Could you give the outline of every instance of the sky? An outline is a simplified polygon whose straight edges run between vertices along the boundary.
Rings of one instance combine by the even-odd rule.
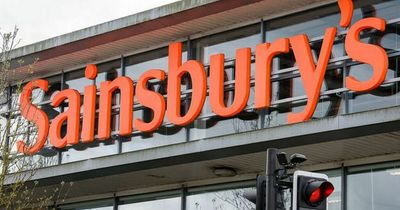
[[[2,7],[0,14],[0,30],[2,33],[12,31],[15,26],[19,28],[18,37],[20,40],[19,47],[71,32],[105,22],[133,14],[177,1],[179,0],[0,0],[0,7]]]

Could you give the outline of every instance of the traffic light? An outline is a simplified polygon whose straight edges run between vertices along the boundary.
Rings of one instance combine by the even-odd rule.
[[[326,199],[331,195],[334,189],[333,185],[328,181],[328,177],[324,174],[301,171],[295,171],[294,175],[287,174],[287,170],[296,168],[297,165],[302,163],[308,159],[303,154],[292,154],[288,160],[286,153],[280,151],[272,148],[267,150],[266,172],[264,176],[258,176],[257,179],[256,190],[250,191],[244,194],[245,198],[256,204],[256,210],[286,210],[285,205],[289,205],[285,201],[284,196],[288,189],[292,191],[292,210],[327,210],[327,203]]]
[[[258,176],[257,177],[256,190],[248,191],[244,193],[244,197],[255,204],[256,204],[256,210],[265,210],[266,192],[266,176],[262,176],[260,175]]]
[[[301,171],[295,171],[293,178],[293,210],[327,210],[327,203],[326,199],[331,195],[334,190],[334,186],[328,181],[328,177],[324,174],[316,173]]]

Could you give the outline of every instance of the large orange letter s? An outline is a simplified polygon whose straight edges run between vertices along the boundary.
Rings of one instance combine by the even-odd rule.
[[[345,48],[348,55],[353,59],[360,62],[366,63],[372,66],[373,70],[373,75],[369,80],[365,81],[359,81],[351,75],[346,78],[346,87],[351,90],[360,92],[373,90],[379,86],[384,82],[388,69],[388,57],[384,49],[379,46],[377,46],[370,44],[366,44],[361,42],[359,37],[361,32],[366,29],[370,29],[374,28],[380,31],[385,31],[386,24],[385,20],[378,18],[366,18],[361,20],[356,23],[350,28],[345,41]]]
[[[20,99],[20,107],[21,115],[29,121],[34,123],[38,126],[38,130],[36,142],[30,146],[26,145],[23,140],[17,141],[17,148],[18,152],[23,153],[27,155],[34,155],[42,149],[46,142],[47,137],[49,128],[49,121],[47,116],[44,111],[43,111],[34,105],[30,103],[32,92],[35,88],[39,88],[44,91],[48,91],[48,81],[40,79],[39,80],[35,80],[28,83],[23,89]]]
[[[144,73],[139,79],[136,86],[136,95],[137,101],[146,107],[150,108],[152,111],[153,118],[150,122],[146,122],[142,119],[136,119],[135,124],[136,128],[141,131],[146,132],[150,132],[156,130],[163,122],[166,107],[165,102],[163,95],[154,91],[149,90],[147,86],[150,79],[157,79],[163,81],[165,78],[165,72],[161,70],[157,69],[152,69]]]

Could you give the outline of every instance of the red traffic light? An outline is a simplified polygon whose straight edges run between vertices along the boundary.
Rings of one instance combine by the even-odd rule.
[[[307,184],[304,195],[306,200],[308,204],[312,206],[316,206],[318,205],[328,197],[331,195],[334,190],[334,187],[331,182],[312,179]]]
[[[328,176],[324,174],[304,171],[295,171],[293,178],[293,210],[327,210],[327,203],[326,198],[330,196],[334,190],[333,184],[328,181]]]
[[[318,188],[316,190],[312,192],[310,196],[308,201],[312,203],[316,203],[320,201],[322,198],[321,194],[321,190],[322,189]]]

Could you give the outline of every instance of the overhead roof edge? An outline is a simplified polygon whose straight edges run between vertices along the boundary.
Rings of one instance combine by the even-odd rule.
[[[17,48],[11,51],[10,58],[13,59],[21,57],[38,52],[70,43],[113,31],[157,19],[191,9],[215,2],[219,1],[221,0],[182,0],[176,2],[165,5],[145,11],[96,25],[75,31],[38,42]]]

